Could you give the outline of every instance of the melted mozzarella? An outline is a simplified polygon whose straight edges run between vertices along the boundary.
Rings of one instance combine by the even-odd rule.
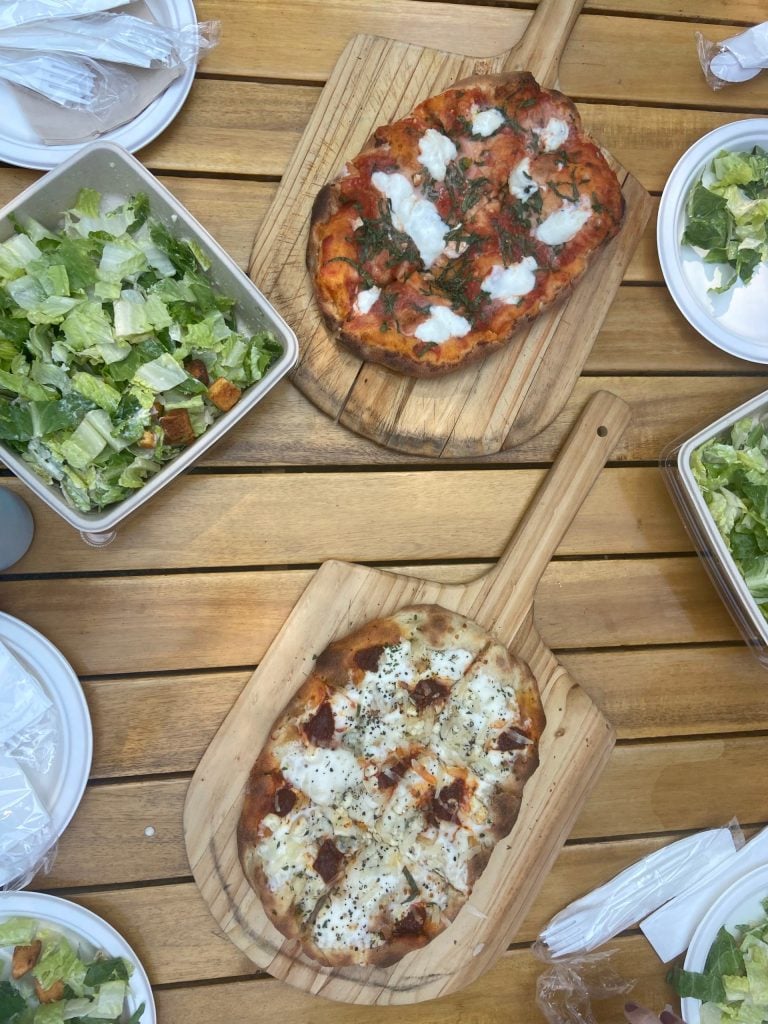
[[[507,692],[500,683],[487,674],[480,668],[454,685],[438,720],[440,743],[436,745],[441,758],[448,763],[470,763],[478,767],[479,774],[484,775],[493,768],[490,763],[484,763],[489,732],[502,729],[513,720],[517,711],[517,703],[513,694]]]
[[[306,794],[313,803],[324,805],[336,804],[346,791],[362,783],[363,779],[362,771],[354,755],[349,751],[342,748],[335,749],[317,748],[313,750],[306,750],[298,744],[284,752],[281,758],[281,766],[284,777],[297,789]]]
[[[355,305],[355,311],[360,314],[367,314],[371,309],[380,296],[380,288],[374,286],[366,290],[362,290],[358,293]]]
[[[443,222],[434,204],[416,192],[411,183],[405,176],[399,173],[388,174],[381,172],[374,172],[371,180],[375,188],[390,200],[393,224],[397,229],[405,232],[414,242],[425,265],[428,269],[442,252],[446,234],[451,230],[449,225]]]
[[[330,899],[319,910],[313,929],[313,935],[318,945],[323,948],[349,947],[372,948],[383,943],[383,935],[370,929],[370,923],[385,906],[393,902],[399,903],[407,887],[397,852],[387,846],[366,848],[351,864],[341,885],[332,891]]]
[[[504,122],[504,116],[501,111],[495,108],[491,108],[475,113],[472,120],[472,134],[487,137],[493,134]]]
[[[418,836],[425,828],[425,821],[412,792],[406,776],[396,786],[388,805],[377,821],[376,826],[377,835],[386,843],[402,850],[412,846]]]
[[[456,889],[466,893],[468,885],[468,870],[470,835],[467,831],[449,823],[442,822],[434,842],[424,850],[424,861],[426,865],[435,869]]]
[[[589,199],[584,195],[578,205],[565,201],[561,207],[542,221],[536,228],[533,233],[538,240],[548,245],[561,245],[571,240],[577,234],[590,218],[592,211]]]
[[[550,152],[558,148],[565,142],[569,135],[570,127],[568,123],[562,120],[555,118],[550,118],[546,125],[541,131],[539,136],[545,151]]]
[[[532,177],[530,173],[530,159],[527,157],[516,165],[510,173],[508,179],[508,183],[509,191],[517,198],[524,201],[528,199],[538,191],[540,186]]]
[[[519,263],[513,264],[506,268],[500,265],[494,265],[492,269],[482,282],[481,289],[489,294],[491,299],[510,304],[515,303],[535,288],[536,282],[535,272],[539,266],[533,257],[527,256]]]
[[[441,344],[454,337],[464,337],[471,329],[471,324],[463,317],[456,314],[447,306],[431,305],[429,318],[418,325],[414,332],[415,337],[421,341]]]
[[[448,163],[457,156],[457,149],[451,139],[434,129],[429,128],[419,141],[419,147],[420,161],[436,181],[443,181],[445,177]]]
[[[428,655],[429,661],[429,673],[444,679],[459,680],[473,659],[473,653],[462,649],[449,649],[447,650],[431,650]]]
[[[282,818],[275,814],[266,815],[262,824],[272,834],[263,836],[259,842],[258,853],[270,890],[275,891],[290,881],[293,890],[299,895],[309,880],[303,875],[314,856],[314,851],[321,839],[330,833],[330,824],[322,813],[316,808],[310,808]]]
[[[336,730],[342,732],[348,730],[354,723],[357,712],[357,699],[356,691],[352,690],[346,693],[342,690],[335,690],[330,697],[329,701],[333,714]]]

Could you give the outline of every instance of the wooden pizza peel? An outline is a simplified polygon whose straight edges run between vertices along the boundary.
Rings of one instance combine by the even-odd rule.
[[[448,994],[470,983],[500,956],[516,933],[611,752],[614,741],[612,728],[585,692],[571,678],[540,637],[533,622],[533,598],[541,576],[629,420],[628,405],[609,392],[598,392],[588,403],[498,563],[482,577],[463,585],[445,584],[339,561],[328,561],[318,569],[204,755],[190,785],[184,811],[184,834],[191,868],[202,895],[222,930],[257,966],[300,989],[342,1001],[365,1004],[411,1003]],[[472,618],[529,663],[542,695],[547,723],[540,742],[540,765],[527,783],[519,817],[507,838],[500,840],[469,899],[450,926],[427,945],[387,968],[325,968],[301,953],[297,945],[277,932],[243,873],[238,856],[236,834],[247,777],[275,721],[311,671],[316,656],[332,641],[370,620],[415,603],[435,603]]]
[[[368,35],[353,36],[332,71],[254,243],[249,275],[281,312],[299,337],[300,357],[291,379],[312,402],[343,425],[389,448],[411,454],[448,458],[478,456],[517,446],[545,428],[559,413],[575,385],[649,216],[652,199],[636,180],[606,153],[622,184],[626,210],[621,232],[598,253],[571,295],[515,334],[513,340],[499,352],[442,378],[414,379],[362,360],[337,343],[328,333],[315,302],[305,262],[311,207],[322,186],[339,173],[346,160],[358,154],[377,126],[389,123],[408,112],[419,102],[470,75],[530,70],[542,86],[556,85],[560,58],[584,0],[542,0],[518,43],[498,56],[480,59]]]

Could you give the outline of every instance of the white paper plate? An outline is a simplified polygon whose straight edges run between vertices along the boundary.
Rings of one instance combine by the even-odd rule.
[[[54,762],[47,774],[38,774],[26,768],[27,774],[50,815],[52,832],[57,841],[72,818],[81,800],[89,774],[92,757],[92,728],[88,709],[79,679],[58,649],[41,634],[16,618],[0,612],[0,638],[24,667],[41,685],[55,706],[61,726]],[[0,878],[0,885],[11,880]]]
[[[717,265],[705,263],[696,249],[680,244],[686,222],[685,205],[689,191],[721,149],[748,151],[756,144],[768,149],[768,118],[754,118],[721,126],[701,138],[683,156],[675,166],[665,186],[660,203],[657,228],[657,243],[660,262],[667,286],[680,311],[697,331],[718,347],[735,356],[758,363],[768,363],[768,266],[764,262],[756,271],[748,286],[739,281],[725,294],[710,294],[707,289],[716,281]]]
[[[0,161],[19,166],[48,170],[57,166],[93,139],[67,145],[45,145],[29,125],[21,110],[12,87],[0,81]],[[178,114],[192,86],[196,68],[191,66],[142,112],[130,122],[100,136],[99,140],[108,140],[118,143],[131,152],[139,150],[157,137]],[[192,0],[145,0],[157,23],[178,28],[196,21],[196,14]]]
[[[69,941],[82,938],[110,956],[123,956],[135,966],[131,976],[127,1003],[129,1012],[134,1012],[142,1002],[146,1005],[140,1024],[156,1024],[156,1011],[152,991],[145,971],[133,950],[119,933],[109,924],[89,910],[61,898],[46,894],[25,892],[0,893],[0,922],[12,916],[23,916],[50,923],[63,932]]]
[[[764,865],[750,872],[735,883],[714,902],[697,927],[689,946],[684,965],[686,970],[702,972],[710,949],[720,928],[724,926],[730,931],[737,926],[751,923],[766,917],[760,901],[768,897],[768,865]],[[687,996],[681,1000],[682,1017],[688,1024],[699,1024],[701,1001]]]

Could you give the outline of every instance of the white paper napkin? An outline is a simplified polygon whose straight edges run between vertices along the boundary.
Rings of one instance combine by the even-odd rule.
[[[718,864],[709,872],[640,923],[640,928],[663,962],[667,963],[687,948],[698,924],[713,902],[735,882],[754,868],[768,863],[768,827],[755,836],[740,849]]]
[[[660,849],[627,868],[604,885],[572,903],[551,920],[540,936],[553,957],[591,951],[647,916],[691,883],[708,875],[714,866],[733,854],[735,849],[734,836],[728,827],[694,834]]]

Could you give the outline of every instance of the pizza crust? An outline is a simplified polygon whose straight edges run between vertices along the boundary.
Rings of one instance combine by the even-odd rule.
[[[280,715],[248,778],[238,830],[238,849],[243,870],[273,924],[288,939],[299,941],[305,954],[328,966],[359,965],[387,966],[430,941],[455,919],[491,856],[495,845],[515,824],[525,782],[538,765],[537,746],[546,719],[531,670],[475,622],[438,606],[421,604],[371,622],[331,644],[318,656],[311,674]]]

